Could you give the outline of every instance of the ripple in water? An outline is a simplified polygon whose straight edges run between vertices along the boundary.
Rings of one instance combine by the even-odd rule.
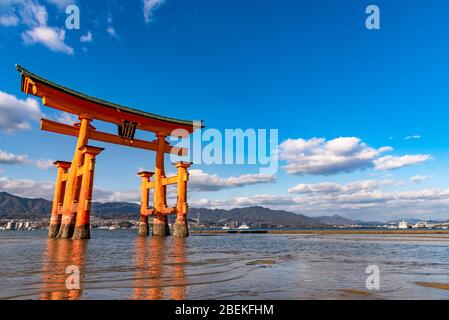
[[[217,235],[212,236],[194,235],[187,239],[149,237],[145,238],[136,237],[135,231],[105,231],[95,230],[91,241],[56,240],[46,239],[45,232],[0,232],[0,299],[229,299],[448,299],[449,291],[438,289],[446,286],[423,286],[416,283],[449,283],[449,238],[444,236],[425,237],[421,236],[357,235]],[[378,265],[381,272],[381,289],[370,293],[365,286],[367,265]],[[81,290],[67,290],[65,283],[67,278],[66,269],[70,265],[79,266],[81,277]]]

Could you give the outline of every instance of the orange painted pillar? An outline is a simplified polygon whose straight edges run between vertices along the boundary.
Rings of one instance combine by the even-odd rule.
[[[76,217],[76,223],[73,235],[73,239],[90,239],[90,214],[92,198],[94,174],[95,168],[95,159],[97,155],[101,153],[104,149],[90,146],[82,146],[79,151],[84,155],[84,163],[82,169],[82,176],[81,189],[79,195],[79,200]]]
[[[64,198],[62,213],[62,222],[57,238],[65,239],[72,238],[75,226],[78,198],[77,197],[79,187],[78,169],[83,163],[83,155],[80,148],[88,144],[89,133],[89,129],[92,117],[85,115],[80,115],[79,119],[81,120],[79,134],[74,156],[70,169],[68,179],[66,185],[66,190]]]
[[[177,176],[178,182],[177,213],[176,220],[174,228],[174,237],[186,237],[189,235],[187,219],[188,208],[187,199],[187,188],[188,174],[187,170],[191,165],[191,163],[179,162],[175,164],[175,165],[178,170]]]
[[[63,182],[63,175],[67,173],[71,163],[62,161],[57,161],[53,164],[57,167],[57,176],[54,195],[52,208],[49,228],[48,233],[48,238],[55,238],[58,234],[61,223],[60,209],[63,203],[64,196],[65,192],[65,182]]]
[[[154,174],[153,172],[143,171],[138,173],[141,178],[141,200],[140,215],[139,230],[138,232],[139,236],[148,236],[149,234],[148,218],[149,196],[149,192],[148,183]]]
[[[158,148],[156,154],[155,182],[154,195],[154,211],[153,226],[153,230],[152,234],[155,236],[166,236],[170,234],[167,215],[163,215],[163,211],[166,206],[166,189],[163,184],[161,179],[165,177],[164,159],[165,151],[166,140],[165,142],[166,135],[157,133],[158,143]]]

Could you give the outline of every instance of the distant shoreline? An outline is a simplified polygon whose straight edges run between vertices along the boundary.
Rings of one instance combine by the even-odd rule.
[[[266,230],[265,234],[397,234],[404,235],[427,234],[449,234],[449,230],[443,230],[439,229],[431,230],[422,230],[418,229],[404,230],[383,230],[363,229],[359,230],[347,229],[306,229],[302,230]],[[227,234],[230,233],[226,230],[203,230],[195,229],[190,231],[191,234]],[[251,234],[253,232],[247,231],[241,232],[236,232],[236,234],[240,234],[245,233]],[[258,232],[254,232],[255,234]]]

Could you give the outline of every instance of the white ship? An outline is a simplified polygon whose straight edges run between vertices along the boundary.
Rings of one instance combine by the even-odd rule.
[[[422,221],[417,223],[412,227],[415,228],[429,228],[429,226],[427,222],[422,222]]]
[[[232,229],[228,226],[226,225],[222,227],[222,230],[228,230]]]
[[[403,221],[399,222],[398,228],[401,229],[407,229],[411,227],[410,223],[409,225],[404,219]]]
[[[250,229],[250,227],[244,223],[237,228],[240,230],[246,230]]]
[[[16,230],[16,223],[13,221],[11,221],[7,223],[6,230]]]

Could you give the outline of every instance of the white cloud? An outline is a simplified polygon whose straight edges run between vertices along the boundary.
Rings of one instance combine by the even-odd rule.
[[[143,0],[143,4],[144,6],[143,10],[144,14],[144,19],[145,23],[148,23],[152,21],[154,10],[155,10],[161,5],[164,3],[164,0]]]
[[[54,182],[40,181],[36,181],[29,179],[14,179],[6,177],[0,177],[0,191],[7,192],[21,197],[30,198],[43,198],[51,201],[53,199],[54,187]],[[93,195],[94,201],[101,202],[140,202],[140,190],[118,191],[105,190],[105,189],[94,187]]]
[[[0,164],[20,164],[20,165],[28,163],[28,157],[25,155],[16,155],[6,151],[0,150]]]
[[[52,169],[55,167],[54,164],[54,160],[46,159],[38,159],[40,160],[36,160],[34,163],[36,167],[42,170],[47,170]]]
[[[236,197],[231,199],[221,200],[202,199],[194,201],[190,201],[189,205],[193,207],[220,208],[226,209],[230,209],[238,207],[257,206],[265,206],[275,208],[289,208],[292,206],[300,205],[303,200],[299,197],[293,197],[285,195],[261,194],[257,195]]]
[[[426,180],[431,178],[433,176],[429,176],[419,175],[420,174],[416,175],[410,178],[411,181],[418,184],[421,183]]]
[[[118,36],[116,32],[115,28],[111,27],[113,26],[108,26],[106,30],[106,32],[110,35],[115,38],[118,38]]]
[[[405,140],[419,139],[422,137],[419,135],[410,135],[412,136],[408,136],[403,139]]]
[[[81,36],[80,41],[83,42],[92,42],[93,40],[93,36],[91,32],[89,30],[86,35]]]
[[[242,187],[242,186],[274,182],[276,176],[268,174],[246,174],[236,177],[232,176],[228,178],[222,178],[217,175],[213,174],[213,175],[206,173],[199,169],[190,170],[190,177],[189,186],[192,190],[203,191],[216,191],[228,188]]]
[[[313,184],[299,184],[289,189],[289,193],[300,194],[315,194],[320,193],[320,194],[343,193],[350,193],[357,192],[361,190],[373,190],[377,189],[381,186],[389,185],[392,184],[392,180],[385,179],[383,180],[369,180],[357,181],[345,184],[334,183],[328,182],[324,182]]]
[[[377,170],[392,170],[424,162],[432,158],[430,155],[412,155],[396,156],[388,155],[382,157],[382,154],[394,150],[390,147],[386,146],[376,149],[367,145],[358,138],[354,137],[342,137],[327,141],[323,138],[313,138],[309,140],[299,139],[288,139],[280,145],[280,154],[279,158],[287,163],[284,167],[288,173],[298,175],[329,175],[341,173],[346,173],[369,168],[374,168]]]
[[[2,11],[0,21],[0,25],[7,26],[14,26],[22,24],[28,27],[21,35],[23,42],[28,45],[31,45],[39,43],[56,52],[62,52],[70,55],[74,53],[74,49],[65,43],[65,30],[62,28],[52,27],[48,25],[48,14],[45,6],[41,5],[36,0],[13,0],[9,1],[3,0],[1,7]],[[56,1],[49,1],[58,5],[64,2],[55,0]]]
[[[28,130],[31,126],[30,122],[37,122],[41,115],[38,102],[32,98],[28,98],[24,100],[18,98],[13,95],[0,91],[0,131],[10,133],[21,130]]]
[[[1,15],[0,18],[0,26],[10,27],[13,26],[17,26],[19,23],[19,18],[16,16],[12,14],[8,14],[10,15]]]
[[[55,5],[61,10],[65,10],[69,5],[76,4],[76,0],[45,0],[48,2]]]
[[[79,122],[79,119],[74,115],[70,113],[64,112],[57,112],[57,113],[52,115],[48,115],[47,117],[57,122],[60,122],[65,124],[72,125]]]
[[[34,160],[30,160],[28,156],[26,155],[16,155],[10,152],[0,150],[0,164],[13,165],[32,165],[42,170],[47,170],[53,168],[54,166],[53,164],[54,160],[44,159]]]
[[[31,0],[24,0],[22,1],[13,1],[11,5],[9,5],[13,7],[10,9],[17,11],[21,18],[21,22],[26,25],[32,27],[47,25],[48,18],[48,14],[46,8],[35,1]]]
[[[299,139],[289,139],[280,145],[280,159],[284,160],[288,163],[284,168],[291,174],[302,175],[306,174],[319,175],[329,175],[343,172],[348,173],[356,170],[365,169],[373,166],[373,161],[385,152],[391,151],[392,147],[384,147],[377,149],[370,147],[358,138],[354,137],[342,137],[327,141],[323,138],[313,138],[309,140]]]
[[[95,187],[93,193],[94,201],[103,203],[108,202],[129,202],[140,203],[141,199],[141,194],[140,190],[134,189],[123,191],[114,191],[103,189],[104,188]]]
[[[25,43],[29,45],[39,43],[45,46],[51,50],[55,52],[61,52],[70,55],[74,55],[74,49],[65,44],[65,30],[46,26],[38,26],[26,31],[22,34],[22,38]]]
[[[7,192],[19,196],[29,198],[42,198],[50,200],[53,198],[54,187],[54,183],[50,182],[37,182],[32,180],[26,179],[12,179],[5,177],[0,177],[0,191]]]
[[[419,164],[427,161],[433,158],[432,156],[419,154],[417,155],[391,156],[392,155],[382,157],[378,159],[374,160],[375,169],[380,170],[393,170],[408,166]]]
[[[383,191],[383,187],[390,186],[396,182],[389,180],[378,181],[368,180],[366,181],[358,181],[345,184],[331,183],[305,184],[291,188],[290,192],[297,195],[283,195],[259,194],[220,200],[204,199],[190,202],[191,206],[230,209],[235,207],[260,206],[306,214],[311,216],[339,214],[354,219],[386,221],[399,218],[410,217],[422,218],[429,217],[436,219],[449,218],[449,190],[433,189],[427,189],[415,191]]]

